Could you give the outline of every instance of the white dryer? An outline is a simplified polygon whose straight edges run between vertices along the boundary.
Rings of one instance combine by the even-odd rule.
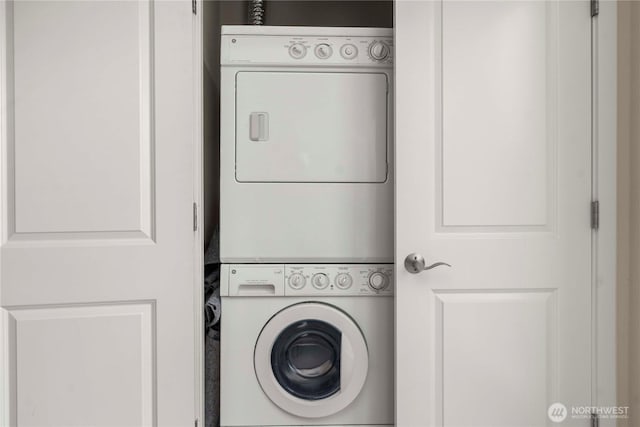
[[[240,26],[222,26],[221,59],[220,255],[222,262],[256,263],[273,262],[393,262],[393,162],[392,59],[393,41],[391,29]]]
[[[266,265],[228,264],[222,266],[221,291],[224,316],[221,325],[221,426],[301,426],[392,425],[394,419],[393,340],[393,306],[392,265],[364,265],[360,264],[310,265],[282,264]]]

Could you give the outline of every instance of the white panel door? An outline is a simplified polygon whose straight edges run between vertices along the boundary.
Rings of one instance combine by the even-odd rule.
[[[195,106],[193,47],[193,18],[190,1],[4,1],[0,3],[1,101],[1,181],[2,203],[0,263],[1,348],[0,357],[0,424],[10,426],[193,426],[195,401],[195,326],[193,201]]]
[[[571,407],[591,404],[591,303],[592,299],[590,205],[591,194],[590,39],[589,1],[401,1],[396,1],[396,241],[397,426],[541,426],[554,424],[547,414],[550,404],[561,402],[569,412],[562,425],[588,425],[589,420],[571,417]],[[451,263],[413,275],[405,269],[405,256],[415,252],[424,256],[427,265],[436,262]]]

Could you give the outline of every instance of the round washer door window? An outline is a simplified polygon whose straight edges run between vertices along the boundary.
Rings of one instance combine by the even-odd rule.
[[[286,308],[274,315],[263,328],[257,340],[254,356],[254,364],[257,378],[264,392],[274,403],[287,412],[302,417],[313,418],[329,416],[345,408],[358,396],[365,382],[368,369],[368,355],[366,342],[358,326],[349,316],[339,309],[327,304],[312,302],[296,304]]]

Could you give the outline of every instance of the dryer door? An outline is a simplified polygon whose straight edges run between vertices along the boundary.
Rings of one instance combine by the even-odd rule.
[[[264,392],[274,403],[287,412],[302,417],[313,418],[329,416],[347,407],[359,394],[366,379],[368,368],[368,354],[366,342],[359,328],[351,318],[339,309],[327,304],[313,302],[293,305],[281,311],[271,318],[259,335],[255,349],[254,362],[257,378]]]
[[[388,87],[388,75],[383,73],[293,72],[277,72],[257,71],[236,73],[236,180],[240,182],[326,182],[381,183],[387,180],[387,155],[389,134]]]

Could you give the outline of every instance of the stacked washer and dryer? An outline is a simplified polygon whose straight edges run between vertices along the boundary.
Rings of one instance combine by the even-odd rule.
[[[241,26],[223,26],[221,52],[221,198],[220,225],[221,293],[224,316],[221,328],[221,426],[390,425],[394,423],[393,372],[393,287],[392,54],[392,29]]]

